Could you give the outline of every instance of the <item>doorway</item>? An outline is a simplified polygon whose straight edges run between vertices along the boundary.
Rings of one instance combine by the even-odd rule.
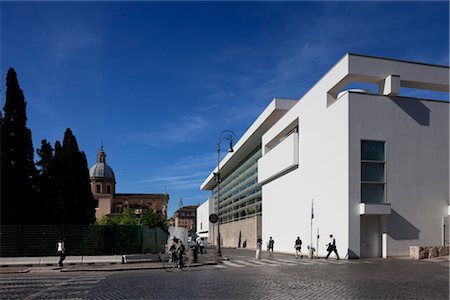
[[[360,235],[360,258],[370,258],[381,257],[381,249],[382,245],[381,240],[382,235],[381,224],[381,216],[369,216],[365,215],[361,216]]]

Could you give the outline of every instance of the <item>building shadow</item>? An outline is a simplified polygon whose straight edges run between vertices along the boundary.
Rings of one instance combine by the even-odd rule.
[[[391,209],[391,214],[387,218],[387,229],[389,236],[395,240],[406,240],[419,239],[419,234],[420,230],[393,209]]]
[[[356,259],[360,258],[353,250],[349,249],[347,251],[346,258],[351,259]]]
[[[430,126],[430,109],[422,103],[419,99],[399,97],[390,97],[390,99],[420,125],[425,126]]]

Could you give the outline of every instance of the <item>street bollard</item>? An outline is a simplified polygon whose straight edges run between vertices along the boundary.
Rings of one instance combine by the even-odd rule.
[[[198,261],[198,251],[197,246],[191,246],[190,248],[191,254],[192,260],[193,258],[193,263],[197,263]]]
[[[257,259],[261,259],[261,249],[256,249],[255,259],[256,258]]]

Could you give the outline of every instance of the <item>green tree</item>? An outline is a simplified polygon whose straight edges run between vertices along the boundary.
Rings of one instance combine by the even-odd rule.
[[[36,193],[33,188],[33,181],[36,175],[36,169],[34,163],[34,153],[31,134],[31,130],[26,125],[27,120],[26,111],[26,101],[17,79],[17,75],[14,69],[9,68],[6,79],[6,98],[3,110],[5,115],[0,119],[1,143],[1,223],[5,224],[24,223],[35,223],[37,215],[34,213]]]
[[[38,174],[36,180],[36,186],[38,193],[38,197],[37,199],[40,205],[36,212],[43,218],[41,223],[50,224],[58,224],[58,219],[57,212],[58,204],[56,200],[55,189],[56,191],[54,169],[55,163],[54,152],[51,144],[45,139],[41,141],[41,147],[37,149],[37,153],[40,159],[35,163],[38,168]]]
[[[165,217],[164,217],[160,214],[157,213],[152,210],[147,209],[143,211],[141,222],[142,225],[147,225],[151,227],[158,227],[165,228],[167,227]]]
[[[146,209],[145,208],[141,216],[136,215],[133,209],[125,209],[120,213],[116,214],[112,216],[105,216],[98,220],[96,224],[103,225],[110,225],[108,226],[116,225],[131,226],[142,225],[146,225],[152,227],[157,227],[166,228],[165,218],[152,210]]]
[[[134,212],[134,210],[130,209],[125,209],[120,213],[118,213],[112,216],[104,216],[96,222],[100,225],[115,225],[130,226],[134,226],[139,225],[139,221]]]
[[[85,153],[79,150],[77,141],[69,127],[65,132],[62,147],[58,141],[55,144],[55,158],[54,165],[56,197],[55,197],[58,208],[59,222],[65,224],[92,224],[95,220],[95,202],[90,187],[89,173]]]
[[[55,142],[53,163],[54,185],[54,196],[53,201],[55,204],[55,224],[69,224],[68,210],[65,199],[65,194],[64,190],[66,181],[64,176],[63,165],[62,146],[59,140]]]

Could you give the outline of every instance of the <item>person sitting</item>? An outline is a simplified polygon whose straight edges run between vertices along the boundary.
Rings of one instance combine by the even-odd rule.
[[[169,248],[169,252],[170,252],[174,261],[176,261],[178,260],[177,251],[179,240],[179,239],[174,236],[173,236],[171,240],[172,240],[172,243]]]
[[[177,237],[172,237],[172,243],[170,247],[169,246],[169,250],[172,254],[172,256],[173,260],[177,262],[178,269],[179,267],[180,269],[183,263],[183,255],[185,252],[185,247],[181,239],[175,238]]]

